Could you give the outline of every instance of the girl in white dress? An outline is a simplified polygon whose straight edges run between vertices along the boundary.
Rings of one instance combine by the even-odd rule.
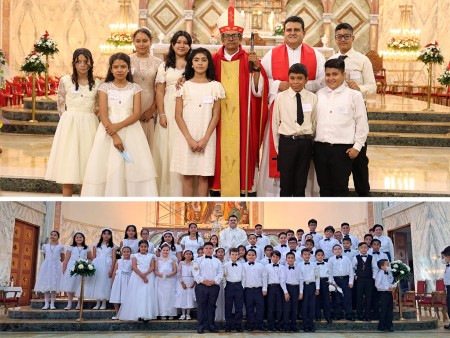
[[[144,228],[140,231],[141,239],[147,241],[148,245],[148,253],[154,254],[155,253],[155,249],[154,245],[149,239],[149,230]]]
[[[113,283],[111,291],[110,301],[114,306],[116,314],[112,318],[113,320],[118,319],[117,317],[121,302],[122,304],[127,296],[127,290],[129,279],[131,275],[132,269],[132,262],[130,257],[132,252],[130,247],[124,246],[121,250],[122,254],[122,258],[117,261],[114,269],[113,276]]]
[[[209,243],[210,241],[213,245],[213,248],[216,249],[219,247],[219,237],[216,235],[212,235],[209,240]]]
[[[225,294],[224,289],[226,281],[225,277],[220,284],[220,288],[219,293],[216,304],[217,308],[216,309],[215,321],[224,321],[225,319]],[[225,249],[221,247],[219,247],[215,249],[215,255],[221,262],[223,266],[225,265],[227,261],[225,259]]]
[[[188,250],[192,251],[194,254],[194,259],[198,258],[197,257],[197,251],[199,247],[203,247],[204,243],[204,241],[201,236],[200,237],[198,231],[198,227],[196,223],[190,223],[188,227],[189,227],[189,231],[188,235],[183,237],[180,243],[183,251]]]
[[[131,248],[131,254],[134,254],[138,252],[138,247],[139,239],[137,239],[137,229],[135,225],[128,225],[125,230],[125,234],[124,238],[125,239],[120,242],[120,248],[127,247]]]
[[[182,315],[178,318],[181,320],[190,320],[190,310],[196,307],[195,296],[195,287],[196,283],[193,276],[193,252],[187,248],[184,252],[182,261],[178,264],[177,277],[178,281],[176,291],[176,296],[175,307],[182,309]]]
[[[95,266],[96,272],[94,276],[89,277],[86,279],[85,294],[85,299],[96,299],[98,304],[92,309],[96,310],[100,309],[102,310],[106,309],[106,302],[110,297],[112,282],[113,271],[116,263],[116,247],[113,242],[112,237],[112,230],[109,228],[104,228],[101,232],[101,237],[97,245],[93,247],[93,265]]]
[[[72,75],[66,75],[61,78],[59,83],[57,105],[60,118],[55,134],[47,167],[45,179],[62,183],[63,189],[63,196],[72,196],[74,184],[82,184],[87,163],[99,122],[96,114],[97,90],[101,81],[93,77],[93,66],[94,62],[90,50],[83,48],[74,50],[72,63],[73,69]]]
[[[60,287],[61,291],[67,292],[68,303],[64,310],[71,310],[73,298],[75,294],[79,297],[80,293],[81,285],[81,276],[70,276],[70,271],[74,265],[77,260],[81,259],[85,259],[92,260],[92,256],[91,249],[85,243],[85,238],[84,234],[80,232],[76,232],[73,237],[72,245],[67,248],[65,255],[65,259],[62,268],[63,275]],[[75,309],[79,309],[80,305],[80,300],[78,299],[78,303]]]
[[[158,68],[163,61],[160,59],[150,54],[150,50],[152,43],[152,35],[150,31],[147,27],[142,27],[133,32],[133,42],[136,52],[136,53],[130,55],[131,63],[131,71],[135,82],[142,88],[141,105],[141,113],[140,122],[147,139],[150,149],[153,151],[154,142],[153,142],[155,130],[156,117],[155,88],[155,80]]]
[[[159,258],[161,250],[163,244],[165,243],[169,244],[169,248],[170,252],[169,255],[176,259],[178,263],[179,261],[180,263],[182,256],[182,249],[180,245],[179,244],[175,244],[174,233],[171,231],[165,231],[162,235],[160,243],[157,248],[157,250],[156,254]]]
[[[166,62],[163,63],[159,66],[156,78],[156,102],[158,114],[158,122],[155,128],[155,141],[152,148],[152,152],[158,177],[157,179],[158,189],[160,196],[164,196],[177,197],[182,196],[182,175],[170,171],[170,166],[176,135],[179,131],[175,118],[176,85],[178,81],[183,75],[192,43],[192,39],[189,33],[184,31],[178,31],[172,37]]]
[[[60,291],[60,285],[62,274],[62,263],[64,260],[64,247],[58,243],[60,235],[58,231],[52,231],[50,234],[50,243],[42,245],[42,252],[44,256],[44,260],[41,265],[34,289],[35,292],[44,292],[45,304],[42,310],[52,309],[52,310],[56,309],[55,305],[56,293]],[[51,299],[49,304],[50,297]]]
[[[185,74],[186,82],[177,94],[175,113],[175,119],[180,130],[176,137],[176,142],[173,151],[170,170],[183,175],[183,196],[194,196],[194,191],[198,192],[198,196],[206,197],[208,193],[208,177],[214,175],[215,169],[216,137],[216,128],[220,115],[220,99],[225,98],[224,88],[220,83],[215,81],[215,74],[213,62],[210,52],[202,47],[192,51],[187,63]],[[197,186],[194,187],[194,177],[198,177]]]
[[[170,255],[170,245],[164,242],[161,246],[161,255],[156,260],[155,268],[156,282],[156,287],[158,302],[159,315],[163,321],[168,318],[170,320],[177,315],[177,310],[175,306],[175,293],[177,281],[177,259]]]
[[[156,319],[158,312],[157,300],[155,284],[155,276],[154,272],[155,266],[155,255],[148,253],[148,244],[146,240],[141,240],[139,243],[139,252],[132,257],[132,272],[126,292],[127,294],[120,307],[120,309],[117,317],[121,320],[141,320],[145,322],[152,319]]]
[[[139,121],[141,114],[141,88],[134,83],[130,70],[130,57],[123,53],[117,53],[110,56],[108,73],[105,82],[99,86],[99,116],[102,123],[98,127],[87,165],[81,196],[114,196],[118,197],[125,196],[157,196],[156,174],[150,149]]]
[[[239,245],[238,248],[239,253],[239,257],[238,262],[241,262],[239,263],[244,264],[246,262],[247,262],[246,256],[247,252],[246,247],[243,245]]]

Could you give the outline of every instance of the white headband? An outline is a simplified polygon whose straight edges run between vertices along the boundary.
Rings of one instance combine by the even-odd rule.
[[[112,229],[108,227],[104,228],[101,230],[101,234],[102,233],[106,230],[111,231],[109,232],[113,233]]]
[[[164,231],[162,235],[163,236],[166,234],[171,234],[172,236],[173,237],[174,237],[174,233],[172,231],[168,230],[166,231]]]

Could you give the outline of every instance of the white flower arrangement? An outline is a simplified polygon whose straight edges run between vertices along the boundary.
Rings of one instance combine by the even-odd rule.
[[[75,263],[73,267],[70,271],[70,276],[75,276],[73,275],[82,276],[91,276],[95,275],[96,269],[95,271],[95,266],[87,260],[85,259],[80,259],[75,262]]]
[[[34,47],[36,51],[43,54],[43,55],[47,55],[51,56],[59,52],[58,47],[57,49],[57,44],[53,39],[49,38],[49,33],[45,30],[45,34],[41,36],[37,42],[35,43]]]
[[[45,72],[46,69],[45,62],[41,53],[39,53],[34,50],[31,53],[24,58],[21,68],[21,71],[23,71],[27,73],[36,73],[41,74],[39,73]]]
[[[449,86],[450,84],[450,62],[449,64],[444,70],[442,74],[437,79],[440,84],[445,86]]]
[[[397,280],[408,280],[410,277],[410,267],[406,264],[404,263],[400,260],[396,260],[392,262],[391,261],[392,270],[391,270],[396,281]]]
[[[436,64],[442,64],[444,59],[437,41],[434,42],[436,43],[431,43],[425,46],[425,47],[420,53],[418,60],[421,61],[426,64],[431,64],[429,63]]]

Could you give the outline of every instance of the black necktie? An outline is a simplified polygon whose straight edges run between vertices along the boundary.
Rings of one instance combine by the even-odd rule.
[[[275,264],[274,262],[273,267],[279,267],[279,264]]]
[[[361,257],[367,257],[367,255],[361,255]]]
[[[316,234],[316,232],[310,232],[310,234]]]
[[[259,238],[262,238],[262,235],[258,235],[255,237]]]
[[[314,253],[314,251],[310,251],[310,254],[313,255]]]
[[[301,97],[300,93],[296,93],[297,109],[297,123],[300,125],[302,125],[304,121],[304,117],[302,105]]]
[[[281,247],[287,247],[287,245],[281,245]]]
[[[271,259],[269,257],[268,261],[270,265],[271,263]]]
[[[351,250],[344,250],[344,252],[351,252]]]
[[[450,267],[450,263],[448,263],[447,262],[446,267]]]
[[[345,235],[344,238],[345,239],[349,238],[349,235]]]
[[[212,256],[206,256],[205,254],[205,258],[208,259],[212,259]]]
[[[330,239],[328,238],[326,238],[325,241],[330,241]]]
[[[379,252],[373,252],[373,254],[379,255],[381,253]]]
[[[251,247],[252,249],[257,247],[258,246],[254,246],[252,245]]]
[[[385,271],[385,275],[388,275],[388,273],[389,272]]]
[[[289,252],[295,253],[296,251],[296,249],[293,249]]]
[[[307,265],[310,265],[310,262],[306,262],[303,264]]]
[[[344,60],[349,56],[345,55],[341,55],[337,58],[340,60],[346,61]]]
[[[337,258],[335,259],[342,259],[342,256],[340,255],[335,257]]]
[[[317,265],[324,265],[324,262],[320,262],[322,263],[317,263]]]
[[[237,266],[237,263],[232,263],[232,266]]]
[[[254,265],[254,262],[250,262],[247,264],[251,265]]]
[[[293,266],[289,266],[289,270],[293,269],[294,271],[295,267]]]

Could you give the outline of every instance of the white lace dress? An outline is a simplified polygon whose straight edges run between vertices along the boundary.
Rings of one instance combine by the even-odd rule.
[[[156,319],[158,312],[158,305],[156,293],[155,280],[154,272],[147,275],[148,283],[144,283],[140,276],[133,271],[129,280],[125,298],[122,303],[117,317],[121,320],[137,320],[141,318],[145,320]],[[133,256],[137,263],[137,268],[142,272],[148,271],[155,256],[152,254],[143,255],[139,253]]]
[[[85,288],[85,299],[94,299],[101,300],[110,298],[111,289],[112,285],[112,278],[108,277],[112,267],[112,253],[116,251],[116,247],[108,247],[104,244],[102,244],[101,247],[96,247],[96,256],[92,262],[96,270],[95,275],[90,277],[86,277]]]
[[[74,265],[77,260],[82,259],[87,259],[87,255],[91,250],[90,246],[85,249],[82,247],[77,247],[69,246],[66,251],[66,256],[70,251],[70,258],[67,264],[66,270],[61,280],[61,284],[60,289],[61,291],[74,293],[78,296],[80,295],[81,283],[81,276],[70,276],[70,271]]]
[[[159,316],[177,316],[177,310],[175,307],[175,293],[177,281],[177,276],[175,275],[169,278],[156,277],[156,286],[158,302]],[[174,272],[173,265],[174,261],[176,264],[176,260],[169,256],[167,259],[161,257],[157,258],[157,271],[162,274],[167,275]]]
[[[54,137],[46,172],[45,179],[65,184],[82,184],[87,163],[94,139],[99,123],[98,119],[94,112],[97,95],[97,90],[100,84],[100,80],[96,80],[93,88],[89,91],[89,85],[80,85],[77,91],[69,75],[61,77],[58,89],[58,99],[57,104],[59,113],[61,116]]]
[[[189,264],[188,265],[185,261],[179,262],[177,274],[178,279],[176,291],[176,297],[175,306],[176,308],[187,309],[195,308],[197,305],[195,299],[195,287],[190,288],[194,284],[193,269],[193,263]],[[181,281],[183,281],[187,287],[186,290],[182,288]]]
[[[167,121],[167,127],[165,128],[160,125],[158,120],[156,124],[154,140],[152,149],[152,153],[158,177],[157,182],[160,196],[169,197],[177,197],[182,196],[182,176],[178,173],[170,171],[170,165],[175,144],[176,136],[180,132],[175,119],[176,85],[177,81],[182,75],[185,69],[179,69],[171,68],[165,69],[165,62],[159,66],[156,78],[156,84],[165,84],[164,107],[164,111]]]
[[[196,140],[200,140],[205,134],[211,120],[214,102],[225,97],[224,87],[218,82],[214,81],[206,83],[195,83],[191,81],[186,81],[177,95],[183,98],[183,118],[189,131],[191,136]],[[216,135],[216,131],[214,130],[203,152],[192,152],[185,138],[180,131],[177,135],[173,154],[172,156],[170,170],[183,175],[213,176],[215,171]]]
[[[139,239],[123,239],[122,242],[123,245],[122,248],[126,246],[130,247],[132,252],[130,253],[134,254],[138,252],[138,247]]]
[[[54,291],[57,292],[61,290],[60,285],[62,274],[62,268],[61,255],[64,251],[64,247],[59,244],[54,245],[48,244],[44,244],[42,247],[42,251],[45,255],[45,259],[41,265],[34,289],[35,292],[50,292]]]
[[[111,293],[109,301],[111,303],[116,303],[120,304],[124,302],[124,301],[127,296],[127,289],[132,270],[132,260],[130,259],[126,260],[122,259],[117,260],[118,268],[116,271],[114,281],[112,286]]]
[[[156,181],[156,174],[150,149],[139,121],[119,130],[118,134],[122,140],[125,151],[128,155],[128,162],[114,146],[112,139],[107,133],[103,124],[99,125],[88,161],[82,189],[81,196],[142,197],[158,196]],[[99,86],[99,90],[107,94],[108,98],[108,116],[112,123],[123,121],[133,113],[133,106],[134,96],[142,90],[137,84],[129,83],[123,88],[118,88],[110,81]]]

